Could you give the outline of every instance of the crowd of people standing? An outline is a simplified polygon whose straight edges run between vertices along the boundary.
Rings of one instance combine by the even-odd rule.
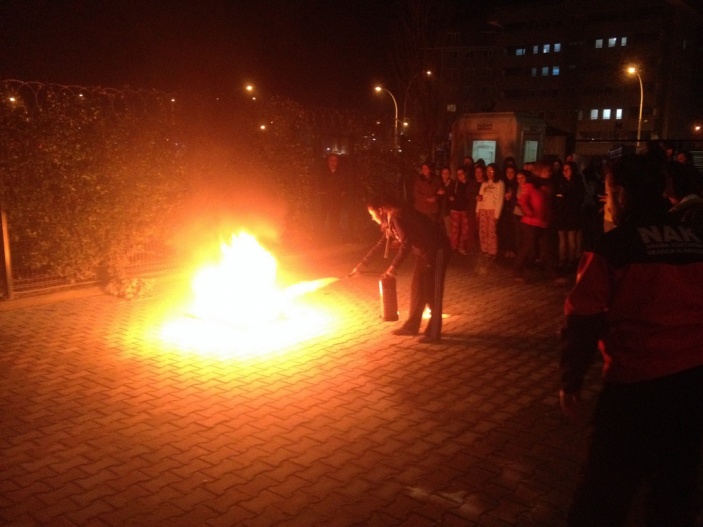
[[[454,172],[447,165],[436,170],[430,162],[423,163],[413,186],[411,202],[415,209],[444,225],[453,252],[471,262],[479,274],[489,273],[498,260],[512,265],[515,281],[525,281],[541,274],[560,286],[573,282],[582,252],[590,247],[614,225],[606,203],[605,182],[608,160],[598,155],[580,165],[569,155],[566,160],[556,159],[527,162],[520,168],[513,157],[506,157],[500,164],[466,156]],[[684,163],[689,157],[674,155],[671,160]]]

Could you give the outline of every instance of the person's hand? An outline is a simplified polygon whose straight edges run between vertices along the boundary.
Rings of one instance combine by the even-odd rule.
[[[381,276],[382,280],[395,277],[395,268],[391,265]]]
[[[350,277],[354,277],[361,273],[362,268],[363,270],[363,265],[361,264],[356,265],[349,274],[348,276]]]
[[[567,393],[561,390],[559,394],[560,398],[560,404],[563,414],[574,420],[578,420],[581,416],[582,412],[582,406],[580,392]]]

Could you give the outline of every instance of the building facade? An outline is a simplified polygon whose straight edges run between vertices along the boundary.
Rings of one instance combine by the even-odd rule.
[[[588,142],[626,144],[655,139],[683,142],[700,140],[702,132],[695,128],[703,123],[703,12],[697,3],[681,0],[536,0],[532,2],[495,9],[488,25],[462,31],[464,46],[434,51],[434,60],[446,65],[454,58],[457,63],[455,76],[445,75],[441,81],[447,109],[456,109],[456,115],[448,111],[438,117],[448,123],[467,112],[510,112],[533,115],[545,121],[549,135],[564,138],[547,143],[547,153],[562,155],[578,150],[588,153]]]

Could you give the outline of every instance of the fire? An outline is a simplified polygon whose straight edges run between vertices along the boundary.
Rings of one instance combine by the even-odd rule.
[[[167,324],[162,330],[162,338],[173,344],[199,353],[229,358],[250,358],[281,351],[329,331],[332,321],[330,315],[318,307],[306,304],[304,296],[334,282],[336,277],[296,283],[284,288],[277,284],[277,260],[253,236],[245,232],[232,235],[230,243],[222,243],[219,261],[201,268],[194,276],[191,283],[193,298],[184,316]]]
[[[238,235],[233,235],[230,244],[221,243],[221,260],[216,264],[205,267],[196,274],[193,280],[192,287],[195,293],[195,299],[190,311],[192,315],[198,318],[230,324],[242,327],[249,327],[268,323],[278,317],[282,308],[283,295],[276,285],[277,261],[251,234],[243,232]]]

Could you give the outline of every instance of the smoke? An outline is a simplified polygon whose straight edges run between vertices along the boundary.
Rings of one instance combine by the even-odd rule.
[[[233,234],[245,231],[253,235],[264,245],[278,245],[284,233],[288,206],[270,176],[256,172],[256,163],[230,148],[210,145],[191,154],[186,168],[190,190],[183,204],[177,228],[179,250],[187,254],[199,255],[219,253],[220,243],[229,241]]]

